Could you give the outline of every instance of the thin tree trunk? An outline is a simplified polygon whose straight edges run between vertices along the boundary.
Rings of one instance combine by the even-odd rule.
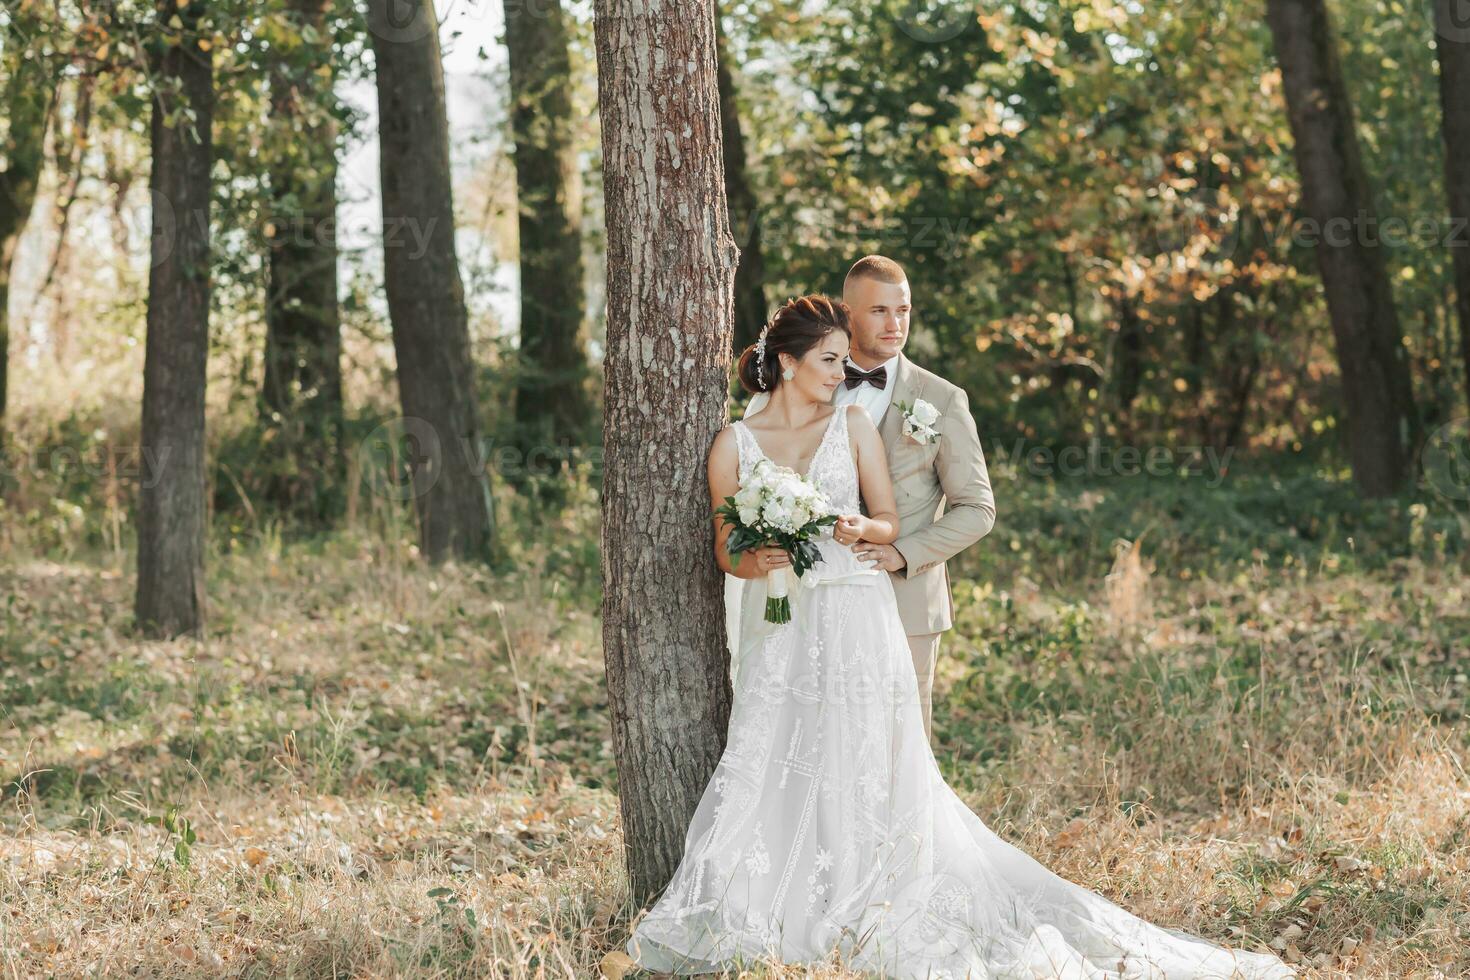
[[[170,636],[202,630],[205,617],[204,551],[206,524],[205,463],[205,396],[210,304],[210,212],[213,104],[213,55],[196,46],[193,17],[186,19],[183,44],[170,44],[156,60],[151,134],[152,160],[150,187],[154,201],[145,356],[142,431],[145,471],[139,495],[139,551],[135,618],[140,628],[149,635]],[[158,15],[163,20],[188,15],[171,0],[159,0]]]
[[[1144,328],[1135,303],[1130,297],[1122,296],[1118,304],[1119,323],[1116,361],[1113,365],[1116,377],[1118,406],[1121,417],[1128,421],[1131,429],[1132,407],[1141,389],[1143,374],[1142,350]]]
[[[1398,491],[1410,476],[1408,463],[1420,437],[1420,423],[1414,403],[1407,357],[1384,260],[1371,226],[1358,224],[1374,214],[1371,191],[1353,127],[1353,116],[1324,0],[1267,0],[1267,16],[1281,70],[1306,212],[1321,231],[1315,250],[1331,319],[1344,394],[1348,439],[1355,481],[1365,497],[1385,496]]]
[[[681,856],[688,822],[723,749],[731,698],[720,575],[714,557],[705,459],[713,438],[726,422],[735,275],[739,255],[728,226],[722,161],[713,0],[654,5],[645,0],[597,0],[596,25],[607,213],[608,309],[603,510],[604,653],[632,895],[642,903],[667,883]]]
[[[437,18],[432,0],[405,4],[398,0],[368,0],[368,21],[376,57],[384,228],[385,279],[406,432],[414,460],[413,489],[420,526],[421,551],[431,561],[488,555],[492,531],[490,489],[485,469],[466,307],[455,246],[448,130]]]
[[[762,249],[759,206],[747,176],[746,152],[727,44],[717,10],[716,23],[719,60],[718,73],[726,193],[732,229],[741,252],[734,286],[735,294],[734,351],[738,353],[757,340],[769,314],[764,288],[765,272]]]
[[[1141,388],[1143,372],[1142,354],[1143,342],[1143,326],[1133,299],[1121,294],[1116,301],[1118,326],[1111,340],[1111,351],[1108,360],[1108,373],[1109,389],[1113,396],[1113,429],[1118,437],[1124,439],[1136,438],[1137,420],[1133,407]]]
[[[300,57],[295,51],[284,55],[270,77],[274,128],[270,153],[272,233],[268,242],[265,369],[261,392],[262,423],[278,432],[277,472],[267,489],[276,504],[324,524],[339,510],[344,463],[341,444],[343,419],[336,232],[336,124],[329,112],[333,82],[318,71],[331,65],[325,42],[303,45],[301,50],[317,54],[308,62],[284,60]],[[290,0],[289,11],[296,23],[323,32],[329,0]]]
[[[51,126],[50,158],[55,161],[61,178],[55,196],[54,212],[49,219],[54,222],[56,243],[45,274],[36,292],[37,297],[43,297],[57,285],[62,270],[72,270],[73,239],[71,235],[72,217],[84,183],[86,151],[90,143],[93,103],[99,75],[87,73],[77,77],[70,124]],[[72,362],[71,340],[75,316],[75,296],[72,290],[57,287],[53,293],[46,330],[52,362],[59,368]],[[61,96],[59,90],[53,104],[59,103]]]
[[[44,162],[44,141],[53,90],[46,68],[39,56],[23,57],[30,48],[18,11],[12,14],[4,35],[5,78],[4,105],[8,121],[7,131],[1,149],[6,165],[0,172],[0,446],[3,446],[8,398],[9,330],[8,302],[11,273],[17,246],[32,211]]]
[[[1470,16],[1461,0],[1434,0],[1437,51],[1442,112],[1442,130],[1445,149],[1444,171],[1453,238],[1451,244],[1455,290],[1455,312],[1459,331],[1466,400],[1470,404],[1470,226],[1470,136]]]
[[[1227,380],[1235,358],[1234,350],[1238,344],[1235,294],[1242,288],[1245,280],[1239,280],[1218,290],[1210,302],[1214,312],[1212,342],[1217,355],[1211,358],[1201,339],[1201,394],[1203,394],[1205,372],[1202,367],[1206,361],[1217,367],[1212,379],[1218,389],[1227,389]],[[1217,413],[1201,412],[1201,440],[1203,444],[1227,448],[1230,444],[1230,425],[1220,426]]]
[[[521,370],[516,397],[517,440],[527,466],[542,466],[540,456],[583,441],[591,414],[587,386],[587,361],[583,333],[585,306],[571,69],[567,23],[560,0],[546,0],[532,7],[523,0],[505,0],[506,40],[509,57],[512,131],[517,179],[521,304]]]
[[[1246,336],[1245,341],[1250,345],[1244,367],[1233,366],[1231,370],[1230,406],[1222,449],[1228,451],[1237,446],[1241,439],[1249,415],[1250,401],[1262,363],[1262,357],[1257,337],[1254,332]],[[1258,325],[1255,330],[1264,331],[1263,327]]]

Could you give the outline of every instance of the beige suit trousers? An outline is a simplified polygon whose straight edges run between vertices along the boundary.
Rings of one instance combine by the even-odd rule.
[[[911,635],[907,636],[917,680],[919,700],[926,738],[931,737],[932,693],[938,649],[942,633],[935,633]]]

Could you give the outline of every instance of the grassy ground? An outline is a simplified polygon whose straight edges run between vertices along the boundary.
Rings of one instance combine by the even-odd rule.
[[[204,640],[147,643],[130,634],[131,559],[85,547],[48,551],[13,543],[0,560],[0,975],[591,977],[630,926],[596,619],[595,535],[583,511],[513,554],[514,572],[424,568],[392,535],[345,533],[324,542],[283,545],[267,527],[218,544],[210,566],[212,629]],[[1414,547],[1366,546],[1362,529],[1320,523],[1327,507],[1242,494],[1202,517],[1183,493],[1119,501],[1097,489],[1008,489],[1008,519],[960,570],[957,629],[945,639],[936,693],[935,740],[945,773],[988,824],[1054,869],[1153,920],[1238,946],[1274,946],[1314,976],[1451,977],[1470,975],[1470,747],[1464,715],[1470,695],[1470,585],[1431,517],[1411,509],[1376,518],[1385,543],[1420,535]],[[1110,526],[1153,521],[1140,549],[1111,550]],[[760,969],[754,975],[847,977],[838,966],[822,971]]]

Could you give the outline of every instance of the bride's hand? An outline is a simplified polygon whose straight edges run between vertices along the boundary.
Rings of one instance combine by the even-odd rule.
[[[750,576],[759,578],[778,568],[791,566],[791,559],[789,553],[780,547],[769,546],[752,549],[748,553],[754,560],[754,573]]]
[[[843,545],[851,545],[862,539],[868,527],[868,518],[862,515],[842,515],[833,526],[833,537],[836,542]]]

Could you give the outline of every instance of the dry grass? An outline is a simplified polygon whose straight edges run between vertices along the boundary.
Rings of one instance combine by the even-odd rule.
[[[593,601],[533,565],[511,580],[468,569],[427,570],[395,550],[344,536],[315,551],[269,543],[215,559],[213,632],[202,641],[142,642],[128,633],[129,576],[104,564],[19,561],[0,565],[0,766],[6,783],[0,837],[0,976],[404,976],[587,977],[626,939],[629,919]],[[967,600],[939,682],[936,722],[943,768],[990,825],[1057,871],[1156,921],[1244,947],[1273,942],[1313,976],[1450,977],[1470,974],[1470,791],[1464,723],[1464,613],[1445,602],[1456,582],[1435,569],[1407,564],[1389,582],[1361,577],[1277,577],[1165,587],[1129,558],[1122,574],[1092,590],[1108,614],[1024,587]],[[769,966],[750,975],[844,977],[847,972]],[[189,824],[159,825],[172,804]],[[1155,611],[1139,617],[1126,606],[1147,601]]]

